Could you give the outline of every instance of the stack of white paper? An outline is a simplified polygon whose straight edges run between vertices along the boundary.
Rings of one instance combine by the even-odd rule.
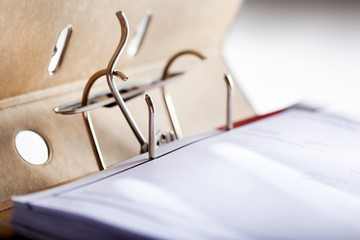
[[[158,158],[152,161],[145,161],[146,156],[142,155],[129,161],[79,181],[40,193],[14,198],[15,206],[12,224],[16,233],[35,238],[44,237],[68,239],[117,239],[121,237],[132,238],[193,239],[360,239],[360,224],[358,220],[360,213],[360,151],[357,145],[360,141],[360,125],[331,115],[292,108],[284,112],[228,132],[219,133],[168,153],[160,148],[157,153]]]

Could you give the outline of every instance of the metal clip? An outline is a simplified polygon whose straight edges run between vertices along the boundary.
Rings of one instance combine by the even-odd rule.
[[[88,103],[88,98],[90,90],[93,85],[97,79],[104,75],[106,75],[107,82],[116,102],[120,108],[141,146],[141,152],[146,152],[148,147],[146,142],[125,104],[115,84],[113,77],[114,75],[124,80],[128,79],[126,75],[119,71],[114,71],[114,68],[126,44],[128,37],[128,23],[125,14],[119,10],[116,14],[120,23],[121,29],[121,37],[118,45],[108,65],[107,69],[104,69],[97,72],[90,78],[85,87],[83,94],[82,102],[82,106],[86,106]],[[91,119],[89,111],[84,111],[83,115],[85,123],[92,147],[100,170],[106,169],[106,166],[104,162]]]
[[[99,168],[99,170],[103,170],[107,168],[104,162],[95,132],[92,122],[89,110],[83,112],[83,116],[85,124],[91,145]],[[93,85],[100,77],[105,75],[106,73],[106,69],[104,69],[97,72],[92,76],[91,76],[86,85],[84,89],[82,98],[82,102],[81,106],[87,106],[89,101],[89,94],[91,89]],[[126,75],[119,71],[115,71],[114,75],[120,78],[124,81],[128,79]]]
[[[179,121],[178,120],[176,112],[173,104],[171,96],[165,87],[166,86],[162,86],[162,95],[166,105],[167,110],[176,138],[179,139],[183,138],[183,136]],[[162,77],[163,80],[167,79],[170,76],[169,69],[173,62],[181,56],[186,55],[192,55],[196,56],[202,60],[206,58],[204,55],[197,51],[193,50],[186,50],[178,53],[169,59],[164,69]]]
[[[149,160],[155,159],[155,121],[154,117],[155,113],[155,110],[153,102],[151,98],[148,94],[146,94],[145,99],[148,107],[149,115],[149,146],[148,148]]]
[[[176,137],[174,132],[173,131],[169,131],[161,130],[163,131],[159,131],[156,135],[156,146],[161,146],[165,144],[169,143],[176,140]]]
[[[107,82],[116,102],[126,119],[128,123],[140,144],[141,146],[141,152],[146,152],[148,147],[146,142],[136,123],[125,104],[113,79],[113,74],[115,66],[126,44],[128,37],[128,32],[129,26],[125,14],[121,11],[115,13],[119,20],[121,28],[121,36],[119,44],[110,61],[106,70],[106,74]]]
[[[234,85],[233,80],[230,74],[225,74],[224,77],[227,87],[227,98],[226,117],[226,130],[229,130],[233,129],[234,123],[233,125],[232,116],[232,111],[233,99],[234,91],[233,87]]]
[[[100,107],[111,107],[117,105],[111,91],[107,91],[96,95],[92,97],[89,97],[87,105],[83,106],[81,100],[73,102],[63,105],[54,108],[54,112],[59,114],[68,115],[76,114],[81,113],[87,111],[93,110]],[[145,93],[145,91],[159,87],[175,81],[177,81],[183,77],[185,73],[181,72],[172,74],[164,81],[160,78],[149,81],[144,81],[143,83],[120,88],[119,87],[119,92],[121,96],[125,102]],[[115,77],[122,78],[117,75],[117,71],[113,72]],[[106,74],[105,68],[101,76]]]

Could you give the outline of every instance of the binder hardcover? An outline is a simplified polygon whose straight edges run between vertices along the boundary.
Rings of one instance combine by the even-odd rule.
[[[163,101],[164,96],[170,96],[178,118],[184,138],[208,131],[226,123],[227,90],[223,79],[228,70],[222,59],[220,46],[241,1],[230,1],[225,4],[215,1],[175,1],[168,3],[151,1],[143,4],[127,1],[110,1],[103,3],[92,1],[51,1],[43,3],[35,0],[28,3],[5,1],[2,8],[1,29],[4,37],[1,42],[0,111],[0,157],[2,162],[0,187],[1,235],[9,235],[8,222],[12,207],[11,196],[34,192],[72,181],[97,172],[99,168],[81,114],[55,114],[54,109],[65,112],[85,110],[77,105],[90,76],[106,67],[121,36],[121,29],[114,14],[121,9],[129,19],[128,43],[114,68],[129,78],[126,82],[116,82],[127,106],[144,137],[148,141],[148,110],[143,98],[137,96],[146,90],[156,105],[155,132],[158,136],[156,144],[160,145],[175,139],[182,133],[170,131],[174,128],[168,114],[168,97]],[[138,143],[122,114],[114,103],[111,93],[104,78],[96,82],[89,95],[89,108],[96,133],[106,166],[108,167],[140,154]],[[30,133],[47,147],[45,163],[33,164],[24,160],[21,150],[17,149],[17,138]],[[252,116],[253,112],[238,87],[234,85],[234,102],[240,103],[239,107],[234,107],[232,119],[239,119]],[[177,58],[165,74],[166,64],[173,56]],[[194,51],[206,57],[204,62],[193,56]],[[193,108],[194,103],[200,104],[201,108]],[[76,104],[69,107],[67,103]]]

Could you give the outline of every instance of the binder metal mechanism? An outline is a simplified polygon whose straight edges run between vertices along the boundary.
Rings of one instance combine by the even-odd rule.
[[[100,171],[106,168],[91,119],[90,111],[100,107],[112,107],[117,105],[120,109],[137,139],[141,148],[141,153],[148,152],[149,156],[148,159],[155,159],[155,147],[175,140],[183,137],[182,132],[171,97],[166,88],[166,84],[179,80],[184,72],[169,74],[169,68],[176,59],[184,55],[193,55],[204,61],[205,56],[198,52],[193,50],[187,50],[179,52],[169,59],[165,67],[161,78],[150,82],[120,89],[115,85],[114,77],[125,81],[129,78],[123,72],[115,70],[115,66],[127,42],[129,33],[129,28],[127,19],[124,12],[120,11],[116,13],[121,29],[121,37],[118,45],[106,69],[102,69],[91,76],[86,85],[83,91],[82,100],[73,103],[60,106],[54,109],[55,113],[67,115],[82,113],[89,138]],[[155,109],[153,101],[149,95],[145,94],[145,100],[147,104],[149,112],[149,131],[148,142],[146,141],[126,105],[125,102],[143,94],[148,90],[159,87],[161,88],[163,97],[173,130],[171,131],[162,131],[155,137]],[[226,131],[233,128],[232,115],[233,89],[233,81],[230,74],[225,74],[225,79],[227,87]],[[89,97],[90,91],[94,83],[102,76],[106,76],[108,86],[111,91]]]

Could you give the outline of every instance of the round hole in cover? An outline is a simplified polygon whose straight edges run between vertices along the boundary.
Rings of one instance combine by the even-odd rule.
[[[22,159],[31,164],[36,165],[43,165],[49,160],[50,154],[49,148],[47,143],[45,139],[38,133],[32,130],[26,129],[18,132],[15,138],[15,147],[18,153]]]

